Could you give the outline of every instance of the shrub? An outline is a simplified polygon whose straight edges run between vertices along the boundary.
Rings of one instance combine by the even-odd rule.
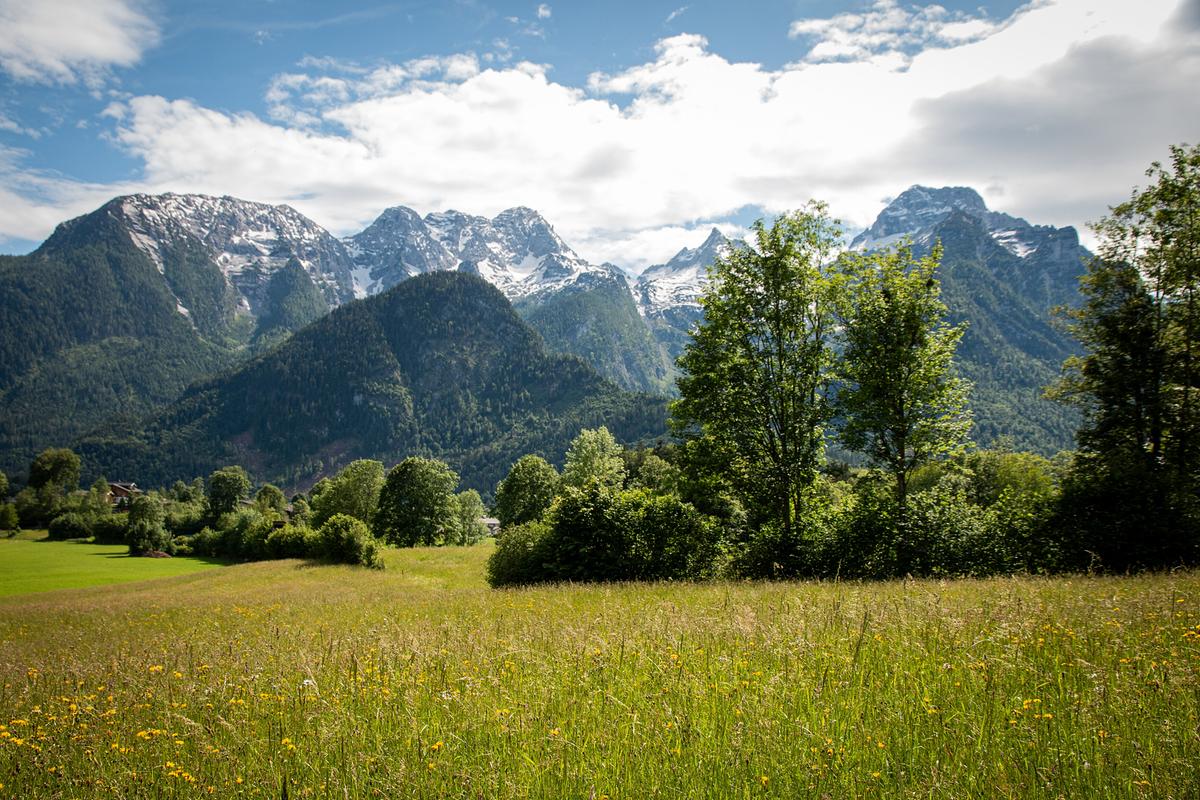
[[[170,547],[171,537],[164,525],[164,516],[161,503],[155,495],[149,494],[134,498],[129,511],[126,539],[131,555],[140,555],[154,551],[165,551]]]
[[[345,514],[336,514],[325,522],[317,532],[317,538],[320,558],[337,563],[358,564],[374,568],[384,568],[378,542],[364,523],[356,518]]]
[[[102,544],[125,544],[127,534],[127,517],[122,514],[106,514],[95,518],[92,523],[92,533],[94,542]]]
[[[713,575],[722,552],[720,527],[674,495],[656,495],[645,489],[617,492],[593,478],[582,489],[567,487],[551,508],[545,524],[532,523],[503,529],[497,541],[497,550],[488,563],[489,581],[494,585],[562,580],[583,581],[606,581],[698,578]]]
[[[55,540],[80,539],[92,538],[93,534],[92,520],[83,514],[73,512],[69,512],[58,516],[51,521],[48,527],[49,538]]]
[[[0,504],[0,530],[9,531],[16,531],[19,527],[19,517],[15,505],[11,503]]]
[[[496,540],[496,548],[488,560],[486,570],[487,582],[493,587],[531,584],[549,580],[550,571],[546,568],[549,556],[548,543],[550,532],[549,525],[543,522],[528,522],[523,524],[501,528]]]
[[[316,533],[305,526],[288,524],[282,527],[273,529],[268,535],[266,541],[266,549],[269,557],[278,559],[295,558],[307,558],[312,557],[317,553],[319,544]]]

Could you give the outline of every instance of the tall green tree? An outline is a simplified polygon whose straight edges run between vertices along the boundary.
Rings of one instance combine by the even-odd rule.
[[[915,258],[910,242],[895,249],[844,255],[840,266],[847,281],[839,303],[839,318],[844,346],[839,364],[840,387],[836,404],[841,419],[840,440],[850,450],[863,453],[873,463],[887,470],[893,477],[901,527],[907,519],[908,480],[916,468],[937,458],[952,455],[962,449],[972,422],[967,405],[968,383],[956,375],[953,362],[956,348],[965,328],[948,323],[936,274],[942,253],[939,245],[925,258]]]
[[[562,480],[564,485],[580,488],[593,479],[610,488],[619,488],[625,479],[625,466],[622,456],[623,448],[605,426],[595,429],[583,429],[571,443],[566,454]]]
[[[495,495],[495,508],[498,520],[503,528],[540,519],[549,507],[559,487],[560,477],[555,468],[540,456],[530,454],[521,457],[514,463],[506,477],[498,484]]]
[[[460,478],[443,461],[409,456],[390,470],[380,495],[378,509],[374,519],[373,530],[377,538],[399,546],[441,545],[456,539],[458,532],[458,506],[454,494]]]
[[[286,507],[286,499],[281,489],[269,483],[263,485],[255,494],[255,504],[260,512],[271,511],[282,516]]]
[[[246,471],[241,466],[227,466],[211,473],[208,479],[207,496],[209,514],[214,518],[237,509],[240,501],[247,496],[251,483]]]
[[[704,316],[678,363],[684,374],[679,380],[680,397],[671,408],[675,429],[688,438],[706,436],[712,440],[708,451],[722,454],[736,488],[764,518],[774,519],[789,536],[806,491],[813,483],[823,456],[824,427],[830,415],[827,391],[831,376],[836,280],[823,271],[841,242],[839,223],[830,217],[824,204],[813,202],[802,210],[780,216],[770,227],[756,221],[753,247],[731,249],[711,267],[709,284],[701,300]]]
[[[47,486],[54,486],[63,493],[68,493],[78,488],[80,476],[80,457],[71,450],[64,448],[51,448],[41,452],[31,463],[28,482],[28,486],[37,489]]]
[[[347,514],[369,525],[373,519],[379,503],[380,493],[384,483],[384,466],[380,461],[361,459],[350,463],[332,478],[322,480],[313,488],[312,507],[312,525],[317,529],[336,514]]]
[[[487,527],[481,520],[485,513],[485,508],[477,490],[469,489],[454,496],[457,522],[456,532],[447,542],[448,544],[467,545],[475,544],[487,536],[489,532]]]
[[[0,470],[0,503],[6,502],[7,500],[9,489],[9,483],[7,475]]]
[[[1200,181],[1200,147],[1173,146],[1169,167],[1155,162],[1147,172],[1151,182],[1094,226],[1101,243],[1081,282],[1082,306],[1067,312],[1070,329],[1086,352],[1064,363],[1064,377],[1050,394],[1082,407],[1085,422],[1077,434],[1079,454],[1064,496],[1064,509],[1081,533],[1081,549],[1100,556],[1107,566],[1118,568],[1139,564],[1163,564],[1200,557],[1197,529],[1200,480]]]

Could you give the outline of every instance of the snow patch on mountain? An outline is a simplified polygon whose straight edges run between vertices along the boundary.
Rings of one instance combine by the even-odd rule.
[[[708,268],[732,246],[732,242],[714,227],[703,243],[697,248],[683,248],[666,263],[649,267],[638,278],[635,289],[635,297],[643,316],[654,316],[672,308],[683,307],[698,307],[700,297],[708,280]]]
[[[110,212],[122,219],[134,244],[152,260],[160,272],[165,272],[166,249],[190,242],[201,246],[239,293],[244,307],[252,308],[257,301],[257,295],[273,273],[283,268],[293,256],[332,303],[341,303],[353,296],[352,261],[343,244],[321,227],[289,206],[264,204],[228,197],[169,193],[158,195],[138,194],[118,198],[109,204]]]
[[[358,270],[367,270],[372,278],[368,291],[381,291],[413,275],[432,271],[457,269],[481,275],[513,301],[546,296],[588,280],[618,276],[620,271],[608,265],[594,265],[579,257],[535,210],[523,207],[508,209],[490,219],[453,210],[431,213],[422,218],[410,208],[401,206],[385,210],[366,230],[344,240]]]

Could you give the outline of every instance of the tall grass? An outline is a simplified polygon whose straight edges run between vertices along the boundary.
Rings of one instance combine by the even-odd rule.
[[[1200,789],[1200,576],[1194,573],[1128,578],[1021,579],[873,584],[762,584],[563,586],[516,591],[487,591],[480,578],[488,548],[390,552],[388,572],[283,562],[253,564],[152,583],[0,599],[0,796],[29,797],[790,797],[1196,797]]]

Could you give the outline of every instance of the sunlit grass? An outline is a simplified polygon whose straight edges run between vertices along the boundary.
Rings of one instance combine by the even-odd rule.
[[[24,531],[12,537],[0,535],[0,597],[61,589],[87,587],[181,575],[221,566],[221,562],[195,558],[155,559],[130,557],[125,545],[98,545],[85,542],[46,542],[46,531]]]
[[[386,572],[285,562],[249,564],[163,581],[0,600],[0,769],[1,797],[281,796],[298,797],[1072,797],[1195,797],[1200,789],[1200,577],[1194,573],[1130,578],[1015,579],[874,584],[762,584],[571,586],[491,592],[480,575],[490,548],[389,551]]]

